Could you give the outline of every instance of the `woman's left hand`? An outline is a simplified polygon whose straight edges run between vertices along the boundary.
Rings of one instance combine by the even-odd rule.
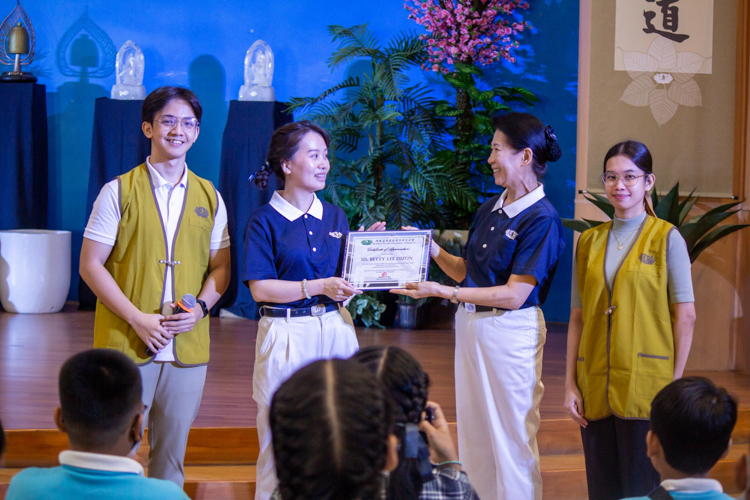
[[[440,291],[441,289],[441,285],[435,282],[427,281],[428,282],[408,283],[405,285],[407,289],[391,289],[390,293],[408,296],[417,299],[427,297],[441,297]]]
[[[386,227],[386,223],[383,221],[382,221],[372,224],[366,231],[385,231]],[[359,226],[361,227],[357,230],[360,231],[365,231],[364,227],[365,226]]]

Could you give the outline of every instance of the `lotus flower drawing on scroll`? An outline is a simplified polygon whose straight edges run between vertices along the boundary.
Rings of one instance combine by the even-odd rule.
[[[625,90],[620,99],[630,105],[642,107],[649,106],[653,115],[659,126],[663,125],[673,118],[679,106],[702,106],[702,94],[700,88],[693,78],[703,64],[705,58],[694,52],[677,52],[675,43],[659,35],[650,45],[647,53],[639,52],[624,52],[624,66],[633,80]]]

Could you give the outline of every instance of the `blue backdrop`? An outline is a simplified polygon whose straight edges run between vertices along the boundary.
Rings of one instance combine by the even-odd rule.
[[[77,299],[78,259],[85,221],[87,188],[95,98],[109,95],[115,80],[113,54],[130,38],[144,51],[146,66],[144,82],[147,92],[167,83],[192,87],[205,106],[200,139],[187,156],[190,168],[217,184],[222,136],[230,99],[236,99],[243,80],[244,53],[256,39],[262,38],[274,49],[276,68],[274,83],[278,99],[316,95],[341,80],[347,69],[332,73],[325,62],[336,47],[330,40],[325,27],[331,24],[350,25],[367,23],[382,42],[401,31],[422,29],[408,19],[401,0],[381,2],[355,2],[336,0],[266,2],[230,0],[184,0],[176,4],[157,0],[131,0],[126,2],[67,0],[56,1],[24,0],[24,7],[35,27],[37,57],[32,69],[47,88],[50,175],[49,228],[73,230],[73,279],[69,299]],[[551,167],[546,182],[547,195],[563,217],[572,217],[574,200],[578,41],[578,2],[570,0],[530,0],[531,8],[525,15],[535,28],[521,40],[517,65],[498,64],[486,71],[490,84],[509,84],[531,88],[541,99],[532,112],[554,127],[564,151],[562,159]],[[544,311],[549,321],[566,321],[569,313],[572,233],[568,233],[568,246]],[[16,0],[0,0],[0,15],[3,19],[16,5]],[[438,82],[433,74],[417,72],[412,76]],[[436,84],[436,93],[446,91]]]

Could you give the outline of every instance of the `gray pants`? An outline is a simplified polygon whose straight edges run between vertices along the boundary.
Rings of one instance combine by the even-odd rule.
[[[205,381],[207,366],[181,367],[175,363],[153,362],[140,367],[143,387],[142,402],[148,406],[143,425],[148,424],[149,431],[148,440],[150,445],[148,477],[170,480],[182,488],[184,483],[184,468],[183,464],[186,451],[188,435],[192,424],[198,413]]]

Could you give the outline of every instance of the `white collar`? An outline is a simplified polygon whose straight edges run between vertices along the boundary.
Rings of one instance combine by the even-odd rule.
[[[151,179],[154,184],[155,189],[159,189],[167,185],[172,185],[162,177],[159,173],[150,163],[150,155],[145,162],[148,169],[151,175]],[[182,176],[178,184],[181,187],[185,188],[187,184],[188,170],[186,163]]]
[[[545,197],[544,188],[542,184],[539,184],[539,186],[519,199],[510,204],[506,207],[504,206],[508,193],[507,189],[502,193],[492,210],[493,212],[502,209],[507,214],[509,218],[513,218]]]
[[[685,478],[683,479],[671,479],[665,480],[660,484],[666,491],[679,491],[693,493],[712,491],[723,493],[723,489],[721,483],[715,479],[703,478]]]
[[[67,450],[60,453],[58,458],[59,464],[78,468],[110,472],[115,472],[135,474],[142,476],[145,474],[143,468],[136,460],[126,457],[77,451]]]
[[[323,212],[323,207],[321,202],[313,192],[314,200],[311,206],[307,212],[303,212],[288,202],[280,195],[280,191],[275,191],[269,203],[272,207],[289,221],[293,221],[307,213],[313,216],[319,220],[322,220]]]

